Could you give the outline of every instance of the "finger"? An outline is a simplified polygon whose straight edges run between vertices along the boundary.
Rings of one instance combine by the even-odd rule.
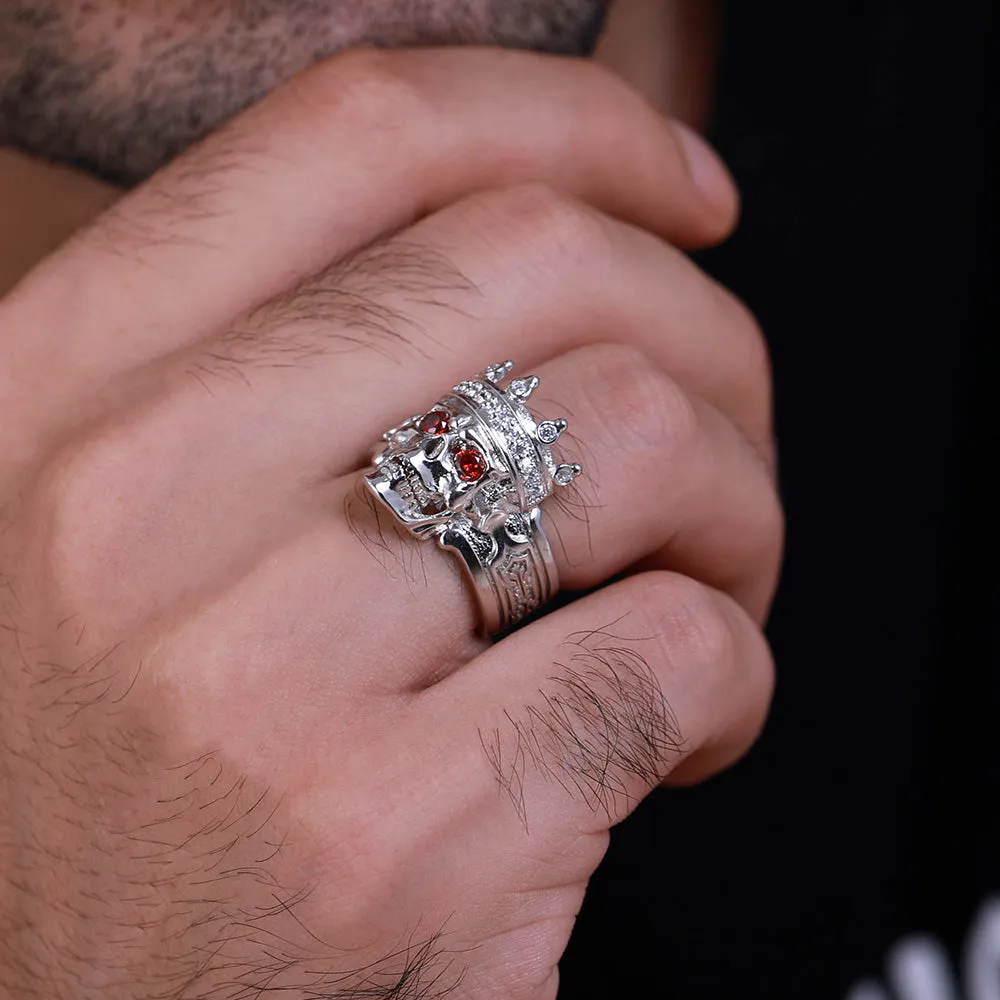
[[[474,191],[522,181],[544,181],[687,246],[703,245],[722,237],[733,224],[736,196],[723,168],[691,133],[667,123],[613,75],[587,63],[496,50],[449,49],[440,51],[352,52],[319,65],[278,90],[143,185],[36,271],[7,304],[6,371],[28,399],[42,380],[48,388],[74,375],[86,384],[180,347],[361,245]],[[53,364],[67,372],[55,381]]]
[[[187,561],[197,552],[205,585],[270,547],[281,545],[314,512],[316,485],[363,467],[382,430],[427,407],[453,383],[501,356],[543,360],[572,347],[613,337],[644,351],[653,365],[743,427],[761,452],[770,447],[767,357],[757,327],[742,307],[678,253],[657,239],[536,188],[518,188],[453,207],[263,308],[239,336],[177,359],[141,386],[140,402],[96,427],[93,441],[66,455],[53,479],[64,496],[61,503],[81,511],[82,531],[67,544],[119,555],[121,586],[166,593],[188,578]],[[111,495],[122,498],[121,509],[155,512],[155,528],[149,516],[94,518]],[[455,265],[434,256],[431,246],[452,245]]]
[[[342,475],[366,465],[382,430],[429,406],[449,386],[502,356],[518,358],[520,369],[578,346],[611,340],[643,350],[652,364],[734,421],[769,462],[771,445],[768,361],[760,333],[745,308],[664,242],[536,188],[518,188],[445,210],[396,239],[380,244],[261,309],[243,327],[176,360],[145,403],[141,417],[122,430],[120,447],[147,466],[150,448],[171,485],[179,533],[192,544],[220,546],[228,534],[265,539],[277,525],[272,512],[294,502],[304,484]],[[450,261],[432,248],[450,246]],[[217,505],[205,508],[205,495],[218,497]]]
[[[776,585],[783,539],[783,516],[772,475],[755,448],[728,418],[694,394],[687,393],[642,352],[618,345],[598,345],[574,351],[537,368],[542,383],[531,402],[545,417],[569,416],[569,426],[556,447],[561,461],[581,463],[585,473],[545,502],[546,522],[564,589],[585,590],[641,561],[646,569],[668,569],[690,575],[736,599],[756,621],[763,621]]]
[[[670,573],[648,573],[626,579],[542,618],[482,654],[470,666],[420,694],[418,716],[426,734],[440,743],[435,754],[459,797],[480,796],[484,825],[508,836],[513,821],[524,824],[544,842],[548,830],[571,842],[580,834],[602,831],[626,817],[644,796],[683,762],[721,768],[741,757],[761,729],[773,687],[773,665],[764,637],[742,610],[728,598],[687,578]]]
[[[686,394],[633,349],[603,346],[580,349],[537,369],[542,379],[537,406],[547,418],[571,412],[573,422],[555,447],[558,459],[585,460],[585,474],[544,502],[544,522],[563,589],[587,590],[641,562],[645,568],[681,571],[734,597],[757,622],[764,619],[776,584],[783,534],[782,513],[771,477],[743,436],[717,410]],[[342,479],[335,494],[343,497],[344,521],[356,544],[352,547],[340,524],[331,526],[331,538],[322,547],[324,561],[362,545],[370,559],[352,559],[356,597],[347,597],[354,615],[361,615],[363,605],[380,607],[378,649],[385,662],[379,681],[397,689],[427,686],[463,664],[454,644],[456,632],[471,635],[478,622],[473,594],[456,579],[457,559],[402,529],[390,511],[352,476]],[[426,623],[447,620],[448,629],[427,629]],[[476,652],[471,639],[463,652]]]
[[[123,634],[132,624],[116,609],[135,609],[147,618],[175,602],[234,587],[234,577],[249,575],[241,606],[265,606],[276,577],[295,590],[280,606],[312,607],[318,594],[335,610],[315,609],[323,629],[342,629],[341,642],[357,648],[356,669],[367,675],[374,656],[380,663],[376,688],[396,691],[425,686],[460,666],[479,649],[476,606],[460,575],[457,558],[408,533],[354,472],[334,482],[291,483],[301,492],[280,497],[285,485],[277,476],[259,476],[256,489],[225,481],[226,457],[218,453],[221,478],[209,489],[204,479],[213,463],[191,465],[197,420],[162,425],[177,436],[178,452],[167,462],[164,451],[136,477],[141,459],[108,449],[57,473],[61,511],[55,518],[60,549],[82,550],[117,568],[104,588],[105,607],[90,614]],[[646,567],[680,570],[734,596],[757,620],[763,619],[774,588],[782,543],[782,515],[771,476],[743,435],[714,408],[686,392],[634,348],[603,344],[576,350],[537,368],[542,383],[531,401],[540,418],[568,415],[573,423],[554,446],[559,460],[580,460],[587,473],[544,503],[545,522],[564,589],[586,590],[644,559]],[[198,553],[199,580],[190,580],[191,554]],[[448,621],[447,629],[426,630],[427,621]],[[155,425],[142,439],[147,450],[156,435]],[[100,498],[119,497],[113,510]],[[143,512],[141,517],[123,517],[121,511]],[[326,648],[319,635],[310,648]]]
[[[411,355],[406,366],[386,365],[384,356],[362,350],[344,379],[336,345],[341,336],[378,337],[362,324],[379,325],[387,338],[402,323],[401,281],[425,280],[420,243],[399,250],[396,241],[322,279],[322,286],[278,301],[260,314],[253,336],[205,352],[200,376],[187,358],[144,395],[142,407],[103,429],[99,444],[59,471],[56,480],[78,496],[68,500],[86,512],[110,494],[129,499],[129,510],[155,510],[163,522],[154,532],[145,519],[90,518],[79,542],[103,553],[121,553],[120,586],[164,595],[190,576],[184,569],[195,551],[206,588],[237,561],[256,559],[261,549],[282,544],[319,502],[338,513],[358,498],[327,489],[329,478],[359,470],[381,432],[404,415],[425,409],[454,382],[481,367],[490,354],[534,354],[612,336],[643,345],[653,370],[670,370],[677,386],[727,416],[736,411],[755,426],[760,449],[767,447],[768,412],[766,358],[747,314],[678,253],[638,230],[578,211],[573,204],[565,211],[581,233],[590,225],[600,235],[551,274],[511,264],[517,254],[460,248],[462,266],[483,281],[477,290],[437,283],[435,293],[418,286],[409,305],[410,328],[436,326],[431,358]],[[771,572],[752,572],[750,546],[774,536],[772,516],[768,533],[732,531],[733,553],[717,538],[714,581],[737,592],[758,613],[770,589]],[[604,403],[621,408],[624,425],[641,418],[643,400],[655,422],[660,381],[638,394],[624,383],[639,378],[632,347],[617,366],[617,403],[595,388],[588,397],[593,431],[574,426],[582,442],[611,437],[597,410]],[[663,528],[636,535],[645,544],[668,545],[679,523],[662,521]],[[621,570],[641,554],[608,544],[597,550]],[[665,552],[667,560],[699,552],[698,545]],[[535,214],[554,210],[531,189]],[[361,316],[329,314],[330,305],[363,311]],[[554,396],[574,416],[569,388]],[[607,484],[621,477],[601,473],[602,457],[594,469]],[[497,213],[505,200],[492,195],[490,213]],[[607,503],[608,518],[630,514]],[[705,473],[700,493],[716,495]],[[769,566],[768,547],[755,556]],[[746,517],[756,517],[758,508],[748,505]],[[579,263],[593,259],[592,273]]]
[[[764,618],[776,583],[782,543],[782,512],[770,474],[743,435],[713,407],[688,394],[634,349],[600,344],[571,352],[535,369],[542,382],[530,400],[541,420],[570,416],[570,425],[554,447],[558,461],[579,462],[586,472],[567,487],[558,487],[544,505],[544,521],[563,589],[586,590],[642,561],[646,569],[663,568],[684,572],[735,597],[757,621]],[[385,607],[384,620],[402,636],[418,629],[426,614],[426,590],[448,585],[439,554],[424,555],[419,562],[424,586],[410,591],[382,551],[390,538],[405,554],[416,542],[362,492],[358,492],[353,474],[337,484],[347,523],[357,537],[368,544],[372,559],[357,580],[360,589]],[[470,601],[451,620],[472,622]],[[428,663],[437,663],[432,646],[428,648]]]
[[[635,346],[682,384],[731,417],[770,461],[771,443],[770,382],[766,347],[757,325],[742,304],[667,243],[540,186],[524,186],[478,196],[446,209],[395,238],[367,250],[270,303],[227,332],[178,359],[179,372],[204,386],[219,403],[220,417],[243,426],[280,409],[297,429],[312,422],[329,471],[343,472],[371,449],[371,427],[397,423],[450,385],[503,355],[516,359],[519,369],[580,345],[612,341]],[[339,449],[332,449],[316,403],[322,400],[334,406]]]

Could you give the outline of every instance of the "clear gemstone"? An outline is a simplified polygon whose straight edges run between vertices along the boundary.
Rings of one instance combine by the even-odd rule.
[[[545,421],[538,425],[537,436],[542,443],[551,444],[557,440],[560,432],[557,424],[551,421]]]
[[[487,379],[493,383],[497,383],[503,380],[509,373],[513,366],[513,361],[506,361],[498,364],[491,365],[485,370],[484,374]]]
[[[538,385],[539,381],[535,375],[517,379],[513,380],[509,387],[509,392],[516,397],[524,399],[528,398]]]
[[[572,482],[580,473],[580,467],[576,465],[559,465],[556,470],[554,476],[555,481],[561,486],[565,486]]]

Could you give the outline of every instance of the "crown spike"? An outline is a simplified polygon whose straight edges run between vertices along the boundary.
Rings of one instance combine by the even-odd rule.
[[[547,420],[538,424],[536,435],[538,440],[542,443],[548,445],[553,444],[568,427],[568,422],[563,418],[559,418],[555,420]]]
[[[513,361],[507,360],[503,362],[493,364],[487,367],[481,374],[483,378],[495,385],[502,381],[509,374],[513,367]]]
[[[513,380],[510,384],[507,390],[508,395],[522,401],[527,400],[539,385],[539,380],[537,376],[528,376]]]
[[[554,475],[555,482],[561,486],[567,486],[583,472],[582,467],[578,464],[562,464],[556,467]]]

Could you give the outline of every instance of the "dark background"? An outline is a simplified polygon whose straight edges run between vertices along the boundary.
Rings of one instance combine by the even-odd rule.
[[[992,3],[756,1],[729,4],[714,139],[734,171],[746,204],[740,230],[727,245],[702,257],[703,265],[751,304],[773,349],[782,489],[789,517],[787,562],[769,630],[780,674],[773,716],[760,744],[740,767],[696,790],[658,793],[614,833],[611,852],[594,881],[562,968],[561,997],[842,1000],[856,980],[882,974],[886,953],[901,936],[923,931],[942,938],[960,966],[961,945],[980,905],[1000,890],[1000,594],[997,579],[998,540],[997,299],[994,289],[997,204],[996,18]]]

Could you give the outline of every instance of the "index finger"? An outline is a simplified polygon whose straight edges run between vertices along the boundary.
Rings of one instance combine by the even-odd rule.
[[[735,217],[736,194],[723,168],[693,134],[665,120],[615,76],[587,62],[495,50],[449,49],[390,52],[358,49],[318,65],[285,85],[138,188],[34,272],[5,304],[4,362],[0,387],[26,403],[57,409],[52,387],[89,384],[189,344],[347,253],[479,189],[538,180],[688,248],[713,242],[729,232]]]

